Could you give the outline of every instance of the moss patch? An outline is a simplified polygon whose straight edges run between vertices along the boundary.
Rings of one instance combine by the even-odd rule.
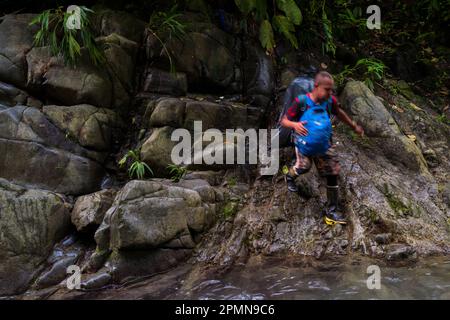
[[[391,192],[390,192],[387,184],[384,184],[384,190],[383,194],[384,194],[389,205],[394,212],[399,216],[403,216],[412,215],[413,211],[410,205],[405,204],[397,197]]]
[[[238,209],[238,204],[240,204],[236,201],[231,201],[227,203],[226,203],[224,207],[223,208],[223,217],[226,219],[232,217],[237,213]]]

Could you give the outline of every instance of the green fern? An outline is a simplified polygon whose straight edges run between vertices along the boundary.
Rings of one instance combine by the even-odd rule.
[[[267,50],[268,52],[272,52],[273,48],[275,47],[275,43],[274,38],[272,26],[268,20],[264,20],[261,22],[259,34],[259,39],[263,48]]]
[[[132,160],[130,167],[128,169],[128,173],[130,178],[136,177],[140,180],[144,178],[146,174],[147,170],[151,175],[153,175],[153,171],[151,169],[146,163],[140,160],[139,151],[129,150],[126,154],[118,163],[121,168],[125,166],[128,161],[129,163],[128,159]]]
[[[351,76],[357,73],[362,76],[364,83],[373,91],[375,82],[382,80],[386,67],[383,62],[377,59],[373,58],[364,58],[357,61],[354,67],[345,66],[344,70],[340,73],[335,76],[335,81],[337,86],[341,86],[346,78]]]
[[[171,180],[175,182],[179,182],[185,175],[187,173],[187,169],[184,167],[178,165],[172,164],[171,164],[166,168],[168,169],[170,174],[171,174]]]
[[[276,3],[278,8],[284,12],[287,18],[290,21],[295,25],[300,25],[302,21],[302,14],[300,10],[294,0],[277,0]]]
[[[162,46],[163,50],[169,61],[170,66],[170,70],[173,74],[176,71],[173,62],[172,57],[167,48],[166,43],[170,41],[174,37],[181,40],[186,36],[187,25],[180,20],[181,14],[177,12],[177,5],[175,5],[167,12],[160,12],[162,11],[154,12],[151,16],[147,28],[154,37],[159,41]]]
[[[323,42],[322,46],[323,52],[331,53],[334,57],[336,49],[336,45],[334,44],[332,28],[332,24],[330,20],[328,18],[324,10],[322,13],[322,20],[325,37],[325,42]]]
[[[75,66],[81,56],[81,48],[83,47],[87,49],[90,59],[95,65],[99,65],[105,62],[105,58],[103,53],[96,44],[90,25],[90,16],[94,11],[84,6],[80,6],[80,29],[71,29],[67,27],[68,20],[72,15],[72,13],[64,11],[61,6],[56,9],[49,9],[44,11],[33,19],[29,25],[39,24],[40,28],[34,36],[34,46],[49,46],[53,56],[62,55],[65,64]]]

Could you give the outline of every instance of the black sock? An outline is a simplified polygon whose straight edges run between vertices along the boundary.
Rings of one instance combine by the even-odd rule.
[[[337,186],[338,184],[338,176],[336,175],[330,175],[328,176],[327,177],[327,186]]]

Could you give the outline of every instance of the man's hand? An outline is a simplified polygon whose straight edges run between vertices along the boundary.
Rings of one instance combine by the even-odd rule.
[[[364,135],[364,129],[359,125],[355,124],[354,130],[356,134],[357,134],[361,137],[365,136]]]
[[[295,122],[292,127],[299,135],[306,136],[308,134],[308,130],[303,126],[308,122],[306,121],[302,121],[298,122]]]

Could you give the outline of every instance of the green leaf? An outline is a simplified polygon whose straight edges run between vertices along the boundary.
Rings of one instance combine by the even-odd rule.
[[[143,162],[144,167],[149,171],[151,175],[155,175],[154,174],[152,170],[147,164]]]
[[[273,19],[273,25],[275,29],[286,37],[290,42],[293,47],[297,49],[298,48],[298,44],[297,40],[295,36],[295,27],[292,23],[287,17],[280,15],[275,15]]]
[[[267,51],[272,52],[275,45],[274,37],[272,27],[269,21],[264,19],[261,23],[259,33],[259,39],[261,44],[263,48],[265,48]]]
[[[299,8],[295,2],[294,0],[276,0],[276,3],[279,9],[283,11],[288,19],[295,25],[300,25],[302,21],[302,14]]]
[[[268,19],[267,2],[266,0],[255,0],[256,6],[255,4],[256,12],[256,19],[259,21],[266,19]]]
[[[259,0],[235,0],[235,3],[238,8],[244,15],[248,15],[252,10],[256,8],[257,2]]]

